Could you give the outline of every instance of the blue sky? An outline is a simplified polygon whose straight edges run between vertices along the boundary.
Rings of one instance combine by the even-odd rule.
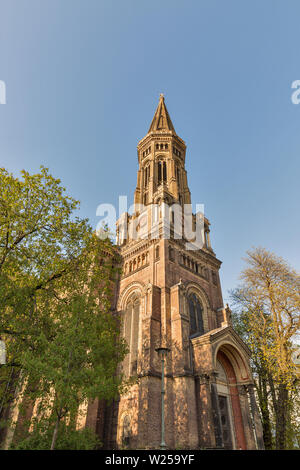
[[[221,277],[225,301],[228,297],[227,291],[237,285],[246,250],[254,246],[263,246],[288,260],[296,269],[300,267],[299,242],[299,208],[300,106],[291,103],[292,81],[300,79],[299,39],[300,1],[208,0],[151,0],[0,0],[0,79],[5,81],[7,89],[7,105],[0,105],[0,164],[17,175],[22,168],[35,173],[41,164],[49,167],[52,174],[61,179],[69,194],[81,201],[80,215],[89,218],[93,226],[97,225],[96,208],[102,202],[117,204],[119,195],[127,195],[131,202],[136,183],[137,160],[136,147],[138,140],[146,134],[158,102],[159,93],[163,92],[176,132],[188,143],[186,166],[193,203],[204,203],[206,215],[210,219],[212,244],[218,258],[222,260]]]

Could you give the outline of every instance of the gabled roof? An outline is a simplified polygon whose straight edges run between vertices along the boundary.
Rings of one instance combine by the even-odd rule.
[[[251,352],[249,348],[246,344],[242,339],[232,327],[233,326],[225,326],[215,329],[211,330],[204,334],[198,337],[193,338],[192,341],[195,342],[205,342],[212,343],[222,338],[222,337],[226,337],[226,335],[230,337],[243,348],[244,352],[249,356],[251,356]]]

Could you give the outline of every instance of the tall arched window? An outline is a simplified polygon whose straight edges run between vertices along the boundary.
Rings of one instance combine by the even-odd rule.
[[[163,165],[163,181],[166,182],[167,180],[167,172],[166,163],[164,160]]]
[[[145,167],[144,176],[144,186],[147,187],[149,183],[150,177],[150,165],[149,165]]]
[[[164,161],[158,161],[157,165],[158,183],[159,184],[160,184],[164,181],[165,183],[167,180],[167,169],[166,162]]]
[[[162,180],[162,163],[160,160],[158,163],[158,184],[160,184]]]
[[[174,261],[174,247],[173,249],[170,245],[169,248],[169,259],[172,261]]]
[[[126,378],[137,373],[138,346],[139,334],[139,327],[140,305],[140,296],[135,293],[129,298],[127,304],[124,315],[123,326],[123,335],[125,339],[128,346],[129,352],[126,356],[123,362],[123,372]]]
[[[175,174],[178,186],[179,186],[180,180],[180,170],[178,166],[176,164],[175,170]]]
[[[190,322],[190,335],[201,335],[204,333],[203,318],[203,307],[197,296],[194,293],[189,295],[188,299],[188,303]]]

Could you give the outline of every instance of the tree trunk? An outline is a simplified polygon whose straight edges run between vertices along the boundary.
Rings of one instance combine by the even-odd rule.
[[[59,426],[61,418],[59,416],[56,421],[56,422],[53,434],[51,446],[50,450],[54,450],[55,448],[55,446],[57,438]]]
[[[279,384],[278,397],[278,403],[276,417],[276,449],[283,450],[286,448],[287,421],[288,417],[288,390],[284,383]]]
[[[14,397],[16,389],[17,388],[21,370],[13,367],[11,371],[10,375],[7,379],[6,386],[1,397],[0,410],[0,421],[6,422],[9,418],[10,410],[12,405],[14,401]],[[5,427],[0,427],[0,444],[2,444],[5,440],[8,428],[7,424]]]
[[[266,379],[263,377],[261,377],[260,382],[261,387],[260,389],[260,393],[258,394],[260,407],[262,418],[263,436],[265,448],[267,450],[273,450],[273,441],[272,437],[270,417],[268,403],[268,396]]]
[[[269,383],[271,392],[274,411],[275,416],[276,432],[276,450],[282,450],[286,448],[287,426],[287,421],[289,416],[288,411],[288,402],[289,394],[287,386],[283,381],[277,385],[277,398],[273,378],[269,375]]]

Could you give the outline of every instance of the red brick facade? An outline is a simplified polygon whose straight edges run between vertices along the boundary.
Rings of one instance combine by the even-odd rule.
[[[120,448],[159,448],[161,436],[161,363],[155,348],[166,345],[170,350],[166,360],[165,376],[165,440],[168,448],[204,448],[225,447],[237,449],[263,448],[260,420],[256,410],[250,408],[249,391],[253,382],[250,370],[248,349],[232,328],[229,307],[224,308],[218,271],[221,263],[216,257],[210,245],[208,219],[204,219],[204,247],[193,250],[187,249],[186,238],[176,239],[172,219],[165,223],[164,216],[167,209],[162,204],[191,204],[185,168],[185,142],[177,136],[162,96],[147,135],[138,144],[139,167],[135,200],[136,210],[132,216],[126,215],[121,219],[140,227],[148,220],[148,227],[153,228],[153,219],[157,225],[157,237],[125,238],[122,220],[118,224],[118,234],[123,264],[123,274],[120,282],[117,309],[124,326],[123,332],[130,347],[130,353],[124,363],[123,371],[127,376],[137,375],[139,380],[115,405],[110,431],[112,438],[110,445]],[[159,213],[153,218],[152,204],[157,204]],[[171,228],[170,238],[164,236],[166,226]],[[226,407],[223,416],[218,404]],[[142,203],[146,205],[143,210],[137,206]]]
[[[232,328],[229,307],[224,308],[219,277],[220,262],[216,257],[210,245],[208,218],[204,219],[203,247],[189,250],[186,238],[176,238],[176,228],[171,218],[166,221],[166,204],[178,203],[181,207],[191,202],[185,167],[186,144],[177,136],[162,96],[147,135],[138,144],[139,169],[135,194],[135,211],[133,215],[125,214],[117,224],[118,238],[123,265],[123,270],[116,294],[116,312],[122,320],[123,332],[131,351],[123,362],[122,371],[126,377],[135,376],[139,379],[120,399],[107,407],[103,401],[95,401],[88,405],[85,420],[79,425],[92,427],[101,438],[104,448],[159,448],[161,440],[161,362],[155,349],[166,345],[170,350],[166,360],[165,375],[165,439],[167,448],[174,449],[220,448],[247,449],[263,448],[262,431],[259,417],[253,394],[253,381],[249,365],[249,350]],[[136,225],[140,231],[148,220],[148,226],[157,230],[157,236],[134,238],[124,232],[124,221]],[[153,203],[159,207],[153,219]],[[165,237],[165,231],[170,227],[171,237]],[[140,209],[138,205],[144,203],[146,208]]]

